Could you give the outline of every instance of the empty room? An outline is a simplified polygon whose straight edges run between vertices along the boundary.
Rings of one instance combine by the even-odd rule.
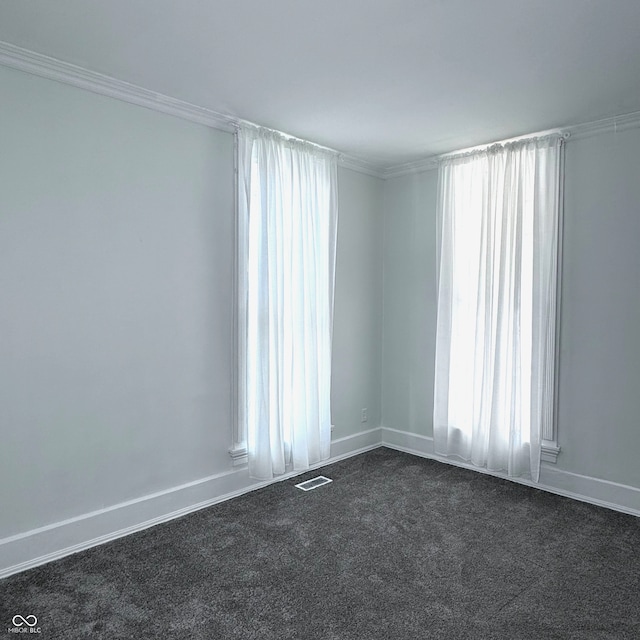
[[[530,640],[640,639],[640,5],[636,0],[272,0],[0,0],[0,637],[243,640]]]

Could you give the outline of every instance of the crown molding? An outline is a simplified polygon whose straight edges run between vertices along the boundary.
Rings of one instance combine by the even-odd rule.
[[[438,167],[440,155],[435,155],[420,159],[416,161],[401,164],[388,167],[382,172],[382,178],[387,179],[394,178],[410,174],[419,173],[435,169]]]
[[[140,106],[210,127],[231,132],[243,121],[238,118],[227,115],[131,84],[97,72],[4,42],[0,41],[0,65],[63,83],[98,94]],[[411,162],[385,167],[348,154],[340,154],[339,163],[342,167],[378,178],[388,179],[437,169],[441,154],[433,155]],[[617,132],[640,127],[640,111],[563,127],[563,133],[569,134],[568,141],[613,131]]]
[[[357,157],[340,153],[338,160],[339,165],[345,168],[374,177],[381,179],[385,177],[384,169],[377,165]]]
[[[614,133],[640,127],[640,111],[630,113],[593,121],[563,127],[562,130],[570,134],[569,140],[582,138],[600,134],[614,132]]]
[[[192,122],[232,133],[239,124],[245,122],[237,118],[219,113],[209,109],[137,86],[115,78],[39,53],[28,50],[9,43],[0,41],[0,65],[56,81],[98,94],[147,108]],[[339,161],[341,166],[365,174],[381,178],[383,173],[376,165],[356,157],[342,154]]]
[[[613,132],[615,133],[640,127],[640,111],[588,122],[560,127],[555,130],[563,136],[565,143],[574,140],[601,134]],[[426,157],[416,161],[387,167],[381,171],[382,177],[388,179],[432,170],[437,168],[440,160],[451,154],[440,154]],[[532,134],[536,136],[547,132]]]
[[[386,168],[383,175],[385,179],[398,177],[437,169],[441,161],[447,158],[488,148],[493,144],[502,144],[532,137],[539,137],[556,134],[560,135],[566,140],[570,135],[563,130],[553,129],[507,139],[494,143],[487,143],[455,151],[428,156],[415,161]]]
[[[192,122],[227,131],[233,131],[236,119],[187,102],[170,97],[69,63],[4,42],[0,42],[0,65],[63,83],[101,95],[106,96],[184,119]]]

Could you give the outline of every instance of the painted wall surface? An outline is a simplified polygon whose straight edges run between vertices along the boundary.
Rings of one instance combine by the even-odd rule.
[[[554,468],[640,488],[640,286],[640,129],[569,140],[566,146],[565,202],[558,436],[561,452]],[[432,437],[433,381],[436,310],[436,239],[437,170],[388,180],[385,185],[383,397],[383,426]]]
[[[437,170],[387,180],[385,184],[384,201],[385,212],[384,227],[384,268],[383,281],[384,303],[383,352],[383,425],[432,437],[433,389],[434,373],[437,288],[436,273],[437,260],[436,225]]]
[[[332,420],[335,427],[333,438],[337,439],[371,428],[380,426],[381,410],[382,285],[382,221],[383,217],[382,180],[339,167],[339,212],[334,313],[332,384]],[[367,409],[367,423],[361,423],[361,411]]]
[[[570,141],[566,146],[564,249],[559,397],[559,442],[563,449],[557,464],[574,472],[640,488],[640,128],[610,133]]]
[[[0,180],[0,539],[65,520],[230,470],[232,349],[233,179],[233,135],[0,66]],[[337,439],[380,424],[382,181],[341,168],[339,175],[340,206],[334,330],[333,413]],[[360,423],[360,408],[368,407],[369,422]]]
[[[231,307],[233,144],[232,135],[16,71],[0,68],[2,99],[0,103],[0,292],[0,475],[1,499],[0,538],[206,476],[229,464],[230,423]]]

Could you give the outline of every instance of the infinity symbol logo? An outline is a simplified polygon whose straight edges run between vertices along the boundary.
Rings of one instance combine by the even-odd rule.
[[[21,626],[25,624],[30,627],[34,627],[37,623],[37,617],[34,615],[28,615],[26,618],[20,615],[15,615],[12,620],[13,624],[17,627]]]

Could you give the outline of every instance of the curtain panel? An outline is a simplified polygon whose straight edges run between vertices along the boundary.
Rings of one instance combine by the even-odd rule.
[[[250,473],[254,478],[269,479],[288,470],[302,470],[329,457],[331,429],[330,400],[332,331],[337,223],[337,155],[314,145],[259,128],[241,127],[238,133],[239,237],[238,257],[239,261],[239,419],[244,421]]]
[[[547,433],[553,419],[560,182],[562,140],[557,136],[510,143],[444,160],[439,173],[439,209],[441,230],[434,400],[434,446],[436,453],[460,458],[482,468],[539,480],[542,433]]]

